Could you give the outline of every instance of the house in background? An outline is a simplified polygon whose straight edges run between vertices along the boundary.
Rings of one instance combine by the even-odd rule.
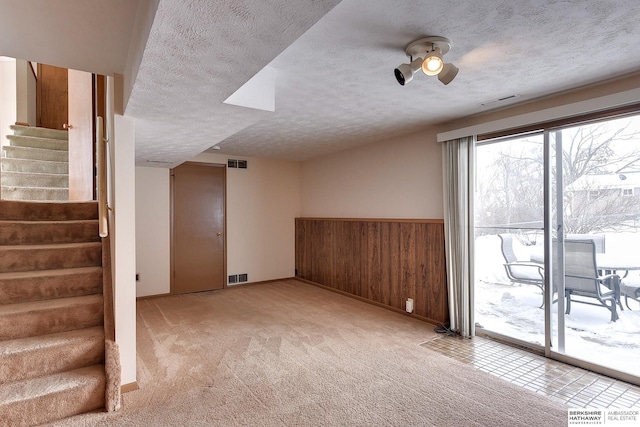
[[[640,209],[640,173],[636,172],[619,171],[615,173],[591,174],[581,177],[566,188],[569,199],[566,209],[567,216],[571,217],[573,212],[577,212],[581,217],[591,217],[586,222],[591,224],[608,226],[612,228],[623,228],[637,225]],[[591,232],[599,230],[582,229],[583,232]]]
[[[577,201],[586,202],[590,201],[594,202],[603,197],[619,198],[620,197],[637,197],[640,190],[640,172],[633,172],[620,171],[616,173],[609,173],[586,175],[580,178],[573,183],[567,189]]]
[[[444,217],[441,141],[474,134],[494,132],[640,102],[640,58],[633,54],[639,35],[640,8],[632,1],[608,2],[605,8],[588,1],[582,6],[523,0],[508,3],[416,1],[371,2],[356,0],[245,2],[130,0],[108,1],[65,0],[60,2],[0,0],[0,54],[109,76],[113,112],[111,122],[116,337],[120,346],[124,389],[136,386],[135,297],[171,294],[171,170],[186,161],[227,165],[229,159],[247,160],[247,168],[226,168],[226,274],[246,274],[249,283],[296,276],[295,219],[301,217],[362,219],[439,220]],[[404,46],[428,34],[450,38],[452,50],[444,58],[460,67],[459,75],[446,87],[435,78],[419,75],[402,87],[393,76],[394,67],[407,62]],[[606,63],[593,60],[594,46],[607,52]]]

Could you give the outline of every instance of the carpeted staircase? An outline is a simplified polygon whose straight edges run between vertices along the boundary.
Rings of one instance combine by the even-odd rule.
[[[0,200],[0,425],[35,425],[94,410],[105,408],[105,342],[103,287],[103,244],[98,234],[97,202],[72,203],[68,202],[53,203]]]
[[[11,125],[14,135],[8,135],[9,145],[2,146],[1,183],[1,198],[7,200],[68,200],[69,189],[68,164],[68,131],[16,125]]]

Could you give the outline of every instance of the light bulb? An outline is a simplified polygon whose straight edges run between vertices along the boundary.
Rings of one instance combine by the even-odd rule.
[[[441,52],[439,48],[438,48],[428,54],[422,64],[422,68],[423,72],[427,75],[432,76],[436,75],[441,72],[444,64],[443,64]]]

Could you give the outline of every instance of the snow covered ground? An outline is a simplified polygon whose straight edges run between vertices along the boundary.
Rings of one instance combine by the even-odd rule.
[[[537,286],[513,284],[506,277],[499,236],[481,236],[476,239],[475,246],[476,260],[475,321],[485,329],[526,341],[544,346],[544,309],[540,308],[542,301],[542,294]],[[581,304],[572,304],[571,313],[565,316],[565,353],[574,357],[635,375],[640,376],[640,304],[630,299],[630,311],[624,304],[624,312],[618,309],[619,321],[610,322],[610,311],[603,307]],[[618,251],[636,254],[640,266],[640,233],[612,233],[606,235],[606,253]],[[624,282],[640,286],[640,271],[630,271]],[[552,324],[554,339],[557,332],[557,317]],[[557,302],[551,311],[557,314]],[[520,248],[525,251],[529,248]]]

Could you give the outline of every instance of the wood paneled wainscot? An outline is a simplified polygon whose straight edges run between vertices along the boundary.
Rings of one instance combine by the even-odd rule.
[[[414,298],[414,315],[432,322],[448,322],[448,305],[444,243],[444,226],[441,220],[341,219],[307,218],[296,218],[296,277],[397,310],[404,310],[406,298]]]

